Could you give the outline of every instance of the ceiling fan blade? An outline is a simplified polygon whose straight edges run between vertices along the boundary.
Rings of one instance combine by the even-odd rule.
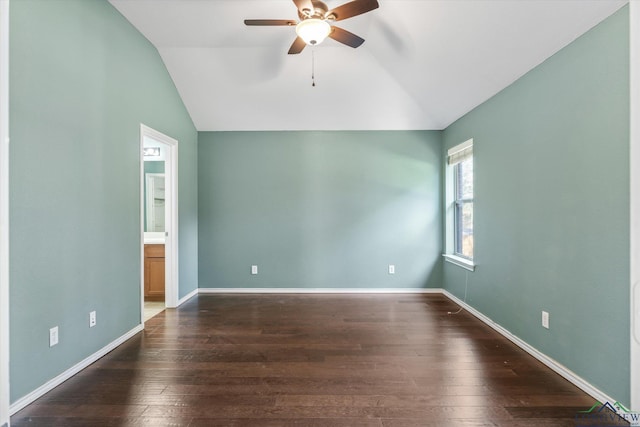
[[[335,21],[339,21],[359,15],[373,10],[379,7],[378,0],[355,0],[350,2],[349,2],[327,12],[326,16],[329,18],[333,15]]]
[[[297,8],[302,13],[304,9],[309,10],[309,12],[313,12],[314,8],[314,7],[311,0],[293,0],[293,1]]]
[[[350,32],[335,26],[330,27],[332,30],[329,37],[337,41],[353,48],[356,48],[363,44],[365,40],[358,36]]]
[[[245,25],[250,26],[295,26],[297,21],[289,20],[283,20],[261,19],[248,19],[244,21]]]
[[[306,43],[305,42],[302,38],[298,37],[296,37],[288,52],[288,54],[297,54],[301,53],[304,48],[306,47]]]

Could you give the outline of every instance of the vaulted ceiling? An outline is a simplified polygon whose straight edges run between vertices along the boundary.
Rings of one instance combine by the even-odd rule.
[[[295,37],[295,27],[246,27],[242,21],[257,18],[298,20],[296,7],[291,0],[109,0],[158,50],[198,130],[383,130],[442,129],[510,84],[624,5],[627,0],[379,0],[380,8],[335,24],[366,39],[361,47],[354,49],[329,39],[312,49],[308,46],[300,55],[286,55]],[[329,9],[343,4],[347,0],[326,0]],[[312,55],[315,66],[316,87],[312,86]]]

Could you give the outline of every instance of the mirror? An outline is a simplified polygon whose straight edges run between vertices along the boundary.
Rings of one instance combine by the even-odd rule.
[[[165,178],[164,173],[145,173],[145,189],[146,193],[145,206],[145,232],[165,232]]]

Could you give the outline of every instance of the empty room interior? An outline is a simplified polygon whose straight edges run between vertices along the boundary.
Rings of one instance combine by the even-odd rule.
[[[635,0],[324,0],[0,0],[0,426],[42,425],[469,426],[589,426],[606,417],[612,425],[640,425],[640,285],[640,61],[640,4]]]

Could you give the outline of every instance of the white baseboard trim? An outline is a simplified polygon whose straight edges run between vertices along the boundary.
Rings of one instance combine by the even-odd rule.
[[[442,293],[442,289],[438,288],[199,288],[199,294],[410,294],[423,294]]]
[[[199,293],[199,289],[198,288],[194,289],[194,290],[178,300],[177,306],[176,308],[180,306],[187,301],[198,294]]]
[[[75,365],[31,392],[10,405],[9,412],[11,416],[39,398],[96,361],[135,335],[143,330],[143,325],[138,325],[131,330]]]
[[[501,326],[480,312],[461,300],[446,290],[443,289],[441,293],[447,297],[470,313],[532,356],[558,374],[600,402],[609,402],[613,404],[616,400],[602,391],[598,389],[581,377],[563,365],[536,349]]]
[[[442,294],[460,306],[545,365],[600,402],[615,402],[615,399],[598,389],[563,365],[539,351],[457,297],[446,290],[439,288],[416,289],[412,288],[393,289],[325,288],[311,288],[307,289],[295,288],[198,288],[180,299],[178,306],[197,294],[226,294],[237,293],[248,294],[252,293],[261,294],[397,294],[405,293],[418,294]],[[10,406],[9,411],[11,416],[102,357],[144,329],[142,325],[138,325],[125,334],[35,390],[19,399]]]

